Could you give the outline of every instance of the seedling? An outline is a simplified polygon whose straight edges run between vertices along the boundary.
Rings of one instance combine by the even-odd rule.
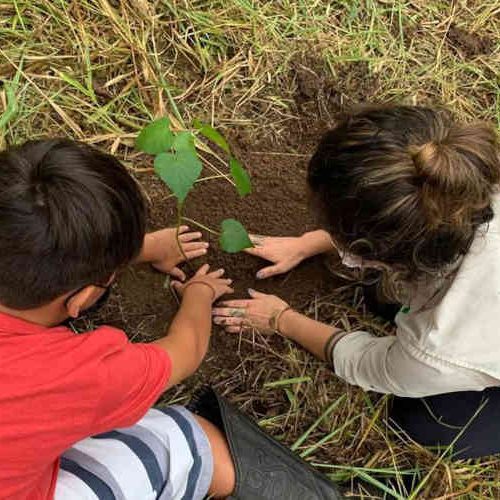
[[[141,151],[155,156],[154,163],[155,172],[170,189],[177,200],[177,228],[180,228],[185,200],[199,178],[202,170],[202,164],[195,145],[195,134],[190,131],[173,132],[170,127],[170,121],[166,116],[154,121],[146,126],[140,133],[136,141],[136,147]],[[249,175],[242,165],[232,154],[228,143],[220,133],[208,124],[204,124],[196,120],[194,126],[198,133],[218,146],[227,154],[230,173],[238,194],[243,197],[251,193],[251,183]],[[227,219],[221,222],[221,232],[216,232],[219,236],[219,243],[222,249],[229,253],[236,253],[253,246],[246,230],[240,222],[234,219]]]

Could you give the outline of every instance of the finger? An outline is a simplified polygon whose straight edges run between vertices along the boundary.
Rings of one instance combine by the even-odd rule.
[[[185,273],[179,268],[177,267],[175,267],[169,271],[169,274],[173,277],[177,279],[182,282],[185,281],[186,277]]]
[[[248,328],[250,328],[243,325],[239,326],[229,326],[224,329],[227,333],[239,334],[240,333],[244,330]]]
[[[229,317],[244,317],[246,313],[244,308],[229,308],[215,307],[212,311],[212,315],[214,316]]]
[[[212,278],[216,278],[214,279],[221,278],[225,273],[225,269],[221,268],[215,271],[213,271],[208,275]]]
[[[183,283],[182,283],[178,281],[171,281],[170,285],[177,293],[181,293],[183,288]]]
[[[187,252],[186,253],[186,257],[188,260],[192,260],[199,257],[206,255],[208,251],[206,248],[203,248],[198,250]]]
[[[179,240],[184,243],[199,239],[203,236],[201,232],[187,232],[179,236]]]
[[[210,265],[206,263],[199,268],[195,275],[198,276],[206,275],[208,272],[210,268]]]
[[[249,290],[248,288],[248,292],[251,298],[264,298],[268,296],[267,294],[262,293],[250,288]]]
[[[232,284],[233,282],[233,280],[228,278],[226,279],[220,279],[220,278],[213,284],[216,286],[228,286]]]
[[[286,271],[279,265],[274,265],[262,269],[257,273],[256,277],[259,279],[265,279],[276,275],[281,274]]]
[[[182,248],[186,253],[192,251],[202,249],[207,249],[210,245],[206,242],[196,241],[198,242],[194,242],[184,243],[182,244]]]
[[[244,249],[244,252],[251,255],[262,258],[265,258],[264,252],[265,252],[263,248],[259,247],[250,247]]]
[[[262,235],[252,234],[250,234],[249,237],[252,243],[256,246],[262,246],[265,244],[267,237]]]
[[[220,303],[220,305],[226,307],[235,308],[246,309],[250,303],[250,300],[227,300],[229,301],[224,301]]]
[[[178,230],[178,234],[180,235],[184,233],[185,233],[190,230],[189,226],[185,225],[181,225]]]
[[[219,317],[217,316],[213,318],[213,322],[218,325],[223,326],[239,326],[243,324],[244,318],[238,317]]]

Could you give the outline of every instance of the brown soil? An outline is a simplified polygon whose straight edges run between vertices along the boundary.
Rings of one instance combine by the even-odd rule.
[[[242,221],[249,231],[272,235],[297,235],[316,226],[308,205],[305,177],[308,160],[322,134],[332,125],[341,105],[350,105],[374,94],[378,82],[370,75],[366,64],[348,64],[338,81],[321,77],[321,69],[312,70],[298,67],[294,70],[296,111],[300,118],[288,121],[276,135],[255,138],[250,131],[243,129],[227,137],[234,153],[246,166],[252,176],[253,194],[241,200],[232,186],[220,179],[202,182],[188,198],[184,215],[216,230],[225,217],[234,217]],[[265,430],[289,446],[314,422],[322,415],[326,407],[341,397],[347,397],[333,421],[322,422],[310,437],[313,443],[331,431],[333,426],[352,419],[352,411],[364,396],[354,391],[348,392],[344,383],[334,378],[326,364],[317,360],[301,349],[294,350],[288,342],[278,336],[229,335],[215,327],[208,356],[196,374],[166,394],[162,401],[186,403],[195,389],[206,384],[213,385],[264,426]],[[256,280],[255,274],[265,263],[246,254],[229,255],[222,252],[213,237],[205,233],[213,245],[207,260],[215,267],[223,267],[235,281],[236,297],[244,297],[249,287],[279,295],[299,309],[306,308],[308,313],[327,321],[341,319],[343,325],[358,325],[348,317],[353,308],[335,304],[356,304],[360,299],[338,297],[315,308],[310,306],[315,297],[325,297],[338,287],[338,282],[328,270],[322,258],[311,259],[286,275],[261,282]],[[113,293],[105,308],[81,328],[87,328],[103,322],[124,329],[133,341],[150,341],[163,335],[177,309],[176,300],[165,285],[166,277],[147,266],[133,266],[124,271],[113,287]],[[144,173],[137,176],[150,200],[150,230],[176,225],[175,204],[164,184],[151,173]],[[352,450],[341,448],[318,449],[313,457],[326,462],[352,463]],[[309,381],[289,388],[265,386],[267,382],[305,376]],[[356,93],[350,93],[345,79],[354,74],[363,82]],[[192,268],[196,269],[204,261],[192,262]],[[364,454],[368,441],[359,451]]]
[[[257,141],[243,130],[229,139],[235,154],[247,167],[252,177],[253,194],[241,200],[230,183],[220,179],[204,181],[188,196],[184,215],[206,226],[216,229],[224,218],[234,217],[240,220],[249,231],[268,235],[297,235],[316,226],[308,208],[305,177],[308,158],[318,139],[328,126],[324,123],[294,122],[286,139],[278,144],[268,137]],[[123,328],[133,340],[150,340],[163,335],[177,308],[176,300],[165,286],[165,275],[155,272],[147,266],[134,266],[124,271],[119,278],[110,302],[97,320]],[[265,292],[278,294],[296,307],[301,307],[316,295],[326,294],[333,284],[321,258],[313,259],[284,276],[259,282],[254,275],[266,263],[246,254],[229,255],[221,251],[213,235],[204,233],[211,243],[211,251],[207,260],[215,268],[224,267],[228,275],[235,280],[236,297],[245,297],[247,288],[252,287]],[[188,382],[189,386],[220,381],[222,373],[229,374],[240,364],[242,354],[239,336],[228,335],[217,329],[212,338],[210,353],[197,375]],[[152,174],[146,173],[138,176],[150,199],[150,228],[155,229],[176,224],[175,205],[165,185]],[[191,263],[194,270],[201,264],[202,260]],[[271,339],[271,345],[279,343],[281,339]],[[207,170],[203,175],[211,175]]]
[[[236,217],[252,232],[273,235],[298,235],[317,226],[309,210],[305,178],[308,160],[322,134],[332,125],[340,108],[368,98],[376,92],[377,83],[364,63],[348,63],[335,79],[325,77],[321,66],[313,61],[306,61],[307,66],[297,64],[293,69],[295,110],[298,117],[287,121],[278,133],[255,137],[250,129],[241,129],[227,135],[234,153],[246,166],[252,176],[253,194],[241,200],[233,187],[222,179],[209,180],[198,184],[186,201],[185,216],[216,230],[223,218]],[[185,402],[193,389],[203,384],[213,384],[256,417],[270,417],[288,407],[281,390],[262,391],[262,384],[267,380],[289,378],[298,367],[314,363],[315,383],[323,385],[329,380],[330,391],[336,391],[326,366],[304,353],[305,358],[297,366],[295,356],[287,357],[281,353],[290,351],[285,342],[277,336],[256,339],[227,334],[215,327],[209,353],[197,374],[166,395],[166,401],[178,397]],[[90,319],[93,324],[106,323],[124,329],[133,341],[150,341],[163,335],[177,309],[176,300],[165,285],[166,277],[147,266],[132,266],[120,275],[107,306],[95,317]],[[263,281],[256,280],[255,274],[266,263],[244,253],[232,255],[222,252],[213,236],[205,232],[205,237],[211,241],[211,250],[207,260],[216,268],[223,266],[235,282],[235,297],[245,297],[250,286],[264,292],[277,294],[299,308],[333,290],[338,283],[327,270],[321,257],[305,262],[286,275]],[[164,184],[151,172],[136,175],[150,200],[150,230],[176,225],[175,204]],[[358,82],[354,93],[348,91],[354,77]],[[200,260],[184,267],[195,269],[204,261]],[[205,168],[204,176],[213,174]],[[253,340],[261,346],[256,350]]]
[[[492,40],[486,36],[482,36],[477,33],[469,32],[453,24],[452,24],[447,33],[447,39],[449,46],[467,58],[471,58],[478,55],[491,53],[494,48],[494,44]]]
[[[313,123],[312,135],[317,132],[317,123],[318,118],[328,124],[332,125],[339,111],[354,107],[359,103],[369,100],[374,103],[374,99],[369,98],[376,93],[379,83],[377,76],[370,72],[367,61],[357,61],[340,64],[336,67],[336,77],[325,76],[325,70],[322,62],[314,59],[308,59],[305,63],[300,61],[295,62],[292,77],[296,85],[296,92],[294,98],[299,114]]]

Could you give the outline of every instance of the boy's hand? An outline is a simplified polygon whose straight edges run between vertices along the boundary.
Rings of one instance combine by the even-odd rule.
[[[326,231],[320,230],[307,233],[299,237],[272,237],[256,235],[251,235],[250,238],[255,247],[246,249],[245,252],[269,261],[274,264],[262,269],[257,273],[257,279],[263,279],[287,272],[298,265],[305,259],[321,253],[333,250],[333,244],[330,236]]]
[[[172,281],[172,287],[182,298],[179,310],[171,322],[167,335],[155,342],[166,351],[172,361],[172,373],[167,387],[174,385],[194,373],[207,353],[211,331],[211,317],[212,303],[224,294],[233,292],[231,285],[232,280],[223,278],[224,269],[210,272],[209,264],[204,264],[186,284],[179,281]]]
[[[149,262],[157,270],[167,273],[180,280],[184,281],[186,277],[185,273],[176,266],[185,261],[185,257],[189,260],[206,255],[209,244],[201,240],[202,236],[202,232],[191,232],[189,226],[181,226],[179,229],[179,240],[184,256],[179,247],[177,239],[177,228],[168,228],[150,233],[145,236],[144,244],[139,261],[142,262]]]
[[[283,312],[289,309],[289,305],[279,297],[258,292],[250,288],[249,293],[251,299],[243,300],[231,300],[222,302],[220,307],[215,307],[213,310],[214,323],[224,327],[227,332],[232,333],[238,333],[245,328],[255,328],[263,333],[269,333],[276,332],[279,328],[278,322]]]
[[[209,294],[212,303],[219,299],[223,295],[232,293],[235,291],[230,287],[232,280],[227,278],[223,278],[225,271],[223,268],[215,271],[209,272],[210,268],[209,264],[204,264],[196,273],[192,278],[185,283],[178,281],[173,281],[172,286],[177,293],[178,293],[182,298],[188,289],[201,294]]]

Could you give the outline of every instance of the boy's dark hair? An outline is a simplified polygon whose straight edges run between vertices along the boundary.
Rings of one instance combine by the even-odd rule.
[[[480,123],[466,125],[458,123],[449,112],[421,107],[403,106],[387,106],[366,109],[345,119],[323,137],[309,165],[308,181],[313,193],[313,200],[322,214],[328,228],[340,248],[351,251],[368,260],[381,261],[401,277],[400,282],[412,283],[426,275],[430,277],[445,269],[468,251],[478,227],[492,219],[493,213],[491,202],[500,181],[500,168],[498,138],[493,127]],[[384,295],[396,300],[398,285],[390,286],[387,281]]]
[[[0,153],[0,303],[10,308],[24,310],[41,306],[66,293],[87,285],[106,283],[115,271],[136,257],[141,249],[145,232],[145,204],[139,186],[117,159],[84,144],[65,139],[55,139],[29,142]]]

